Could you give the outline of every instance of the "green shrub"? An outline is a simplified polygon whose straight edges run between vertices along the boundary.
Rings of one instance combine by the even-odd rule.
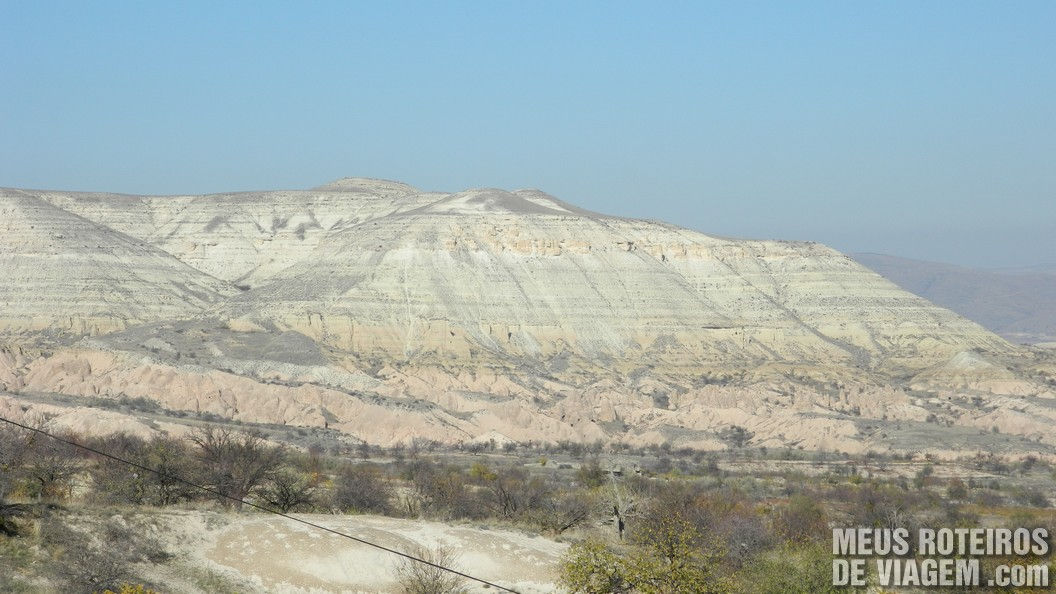
[[[738,591],[751,592],[758,594],[822,594],[841,591],[832,585],[831,552],[822,544],[812,544],[801,546],[790,544],[760,556],[752,563],[746,566],[736,577]]]

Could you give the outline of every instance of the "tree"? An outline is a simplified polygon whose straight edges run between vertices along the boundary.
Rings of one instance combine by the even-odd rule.
[[[715,548],[708,552],[708,546],[702,542],[701,536],[687,519],[672,515],[659,518],[658,522],[639,532],[638,539],[646,549],[633,557],[629,567],[628,579],[638,591],[647,594],[708,593],[725,591],[723,585],[715,574],[716,560],[719,556]]]
[[[191,439],[198,447],[205,482],[222,496],[222,502],[226,507],[234,503],[235,509],[241,509],[242,501],[258,489],[278,468],[285,455],[281,448],[268,445],[260,434],[252,433],[238,433],[225,428],[215,428],[211,426],[192,434]]]
[[[433,512],[462,517],[474,517],[481,511],[478,499],[468,492],[466,478],[458,468],[440,465],[424,458],[408,463],[406,474],[413,486],[415,493],[424,506]]]
[[[590,594],[634,592],[645,594],[707,594],[727,591],[728,587],[725,581],[717,576],[716,569],[721,552],[715,548],[701,545],[701,537],[689,522],[677,516],[668,516],[642,534],[640,546],[623,555],[596,540],[572,545],[561,564],[561,582],[571,593]]]
[[[72,489],[72,481],[80,469],[80,464],[76,456],[79,452],[73,446],[33,432],[26,437],[26,448],[22,456],[20,473],[26,480],[27,494],[40,499],[67,499]],[[41,418],[33,423],[40,427],[44,427],[44,420]],[[73,438],[68,433],[64,438]]]
[[[316,488],[310,477],[298,471],[288,468],[284,468],[271,476],[262,490],[262,498],[269,504],[283,513],[287,513],[296,509],[310,507],[315,497]]]
[[[147,467],[157,470],[160,474],[149,473],[147,503],[153,505],[171,505],[191,498],[200,492],[183,481],[193,481],[198,478],[191,453],[185,440],[161,435],[156,435],[149,440],[143,453],[142,463]]]
[[[23,469],[24,462],[33,441],[31,432],[3,425],[0,429],[0,505],[4,501],[5,497],[14,490],[19,479],[19,474]]]
[[[146,503],[149,479],[151,473],[139,470],[107,457],[100,456],[88,471],[92,481],[94,495],[101,501],[116,503],[139,505]],[[146,443],[140,438],[125,434],[115,434],[95,441],[94,447],[111,455],[142,464],[143,453]]]
[[[25,459],[32,444],[31,436],[36,435],[27,431],[6,426],[0,427],[0,535],[14,536],[18,534],[18,527],[10,518],[18,507],[7,505],[6,498],[17,486],[22,477]]]
[[[63,499],[69,496],[73,479],[80,468],[77,456],[78,452],[74,447],[31,430],[16,428],[7,429],[6,424],[4,429],[0,430],[0,501],[14,490],[21,490],[24,494],[40,499]],[[46,429],[47,418],[41,414],[21,421],[29,428],[39,430]],[[63,435],[67,439],[73,436]]]
[[[186,443],[179,439],[157,434],[147,441],[130,435],[116,434],[96,441],[95,447],[106,453],[138,464],[151,470],[136,469],[116,460],[101,456],[89,470],[96,496],[105,501],[138,505],[170,505],[192,498],[197,491],[185,482],[195,480],[197,471]]]
[[[484,504],[493,514],[506,519],[512,519],[541,509],[545,503],[553,498],[553,487],[542,478],[530,476],[525,469],[512,466],[494,472],[482,465],[474,465],[471,475],[483,489]]]
[[[368,463],[345,466],[341,469],[335,481],[335,487],[332,497],[332,504],[335,509],[345,512],[361,512],[387,514],[393,510],[394,491],[389,480],[376,465]]]

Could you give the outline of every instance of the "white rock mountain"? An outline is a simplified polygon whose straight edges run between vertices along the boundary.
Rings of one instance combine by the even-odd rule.
[[[418,437],[450,443],[476,440],[669,442],[698,447],[721,447],[732,425],[748,429],[756,445],[859,450],[1053,449],[1056,410],[1051,352],[1014,346],[974,323],[903,290],[840,253],[817,243],[739,240],[699,233],[668,224],[611,217],[579,209],[537,190],[476,189],[453,194],[425,192],[394,182],[349,177],[312,190],[156,197],[0,189],[0,338],[0,381],[10,400],[55,407],[44,395],[148,398],[170,411],[206,412],[246,422],[329,427],[365,441],[388,444]],[[59,409],[75,427],[85,410]]]

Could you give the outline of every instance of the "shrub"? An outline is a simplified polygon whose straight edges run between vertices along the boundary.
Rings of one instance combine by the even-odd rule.
[[[63,586],[62,591],[73,594],[82,593],[86,594],[113,588],[120,588],[120,584],[128,582],[133,577],[131,569],[132,562],[126,549],[127,543],[121,543],[119,547],[105,549],[94,543],[83,533],[72,530],[57,519],[52,519],[43,524],[41,530],[42,540],[57,553],[53,570],[56,577]]]
[[[562,561],[560,568],[560,582],[573,594],[617,594],[631,591],[631,587],[627,580],[629,571],[626,558],[612,550],[599,541],[589,540],[571,546]]]
[[[117,592],[109,589],[104,590],[101,594],[159,594],[159,593],[146,587],[141,584],[131,585],[133,584],[122,584]]]
[[[494,472],[476,473],[477,483],[481,488],[477,492],[485,509],[492,514],[505,519],[513,519],[538,509],[553,496],[553,489],[543,478],[530,476],[525,469],[511,466]]]
[[[1013,499],[1020,504],[1035,507],[1049,507],[1049,501],[1047,495],[1037,488],[1023,487],[1015,490],[1012,495]]]
[[[0,499],[16,490],[25,496],[38,499],[63,500],[70,496],[74,477],[80,471],[79,451],[72,446],[26,430],[13,429],[0,432]],[[38,416],[23,422],[29,426],[39,430],[46,427],[46,417]],[[74,437],[69,435],[61,435],[66,438]]]
[[[559,534],[584,523],[590,518],[591,511],[595,506],[595,500],[590,494],[572,491],[567,491],[543,499],[537,508],[529,512],[536,525],[543,530]]]
[[[667,516],[638,533],[638,539],[645,548],[631,558],[628,573],[628,581],[633,584],[636,590],[644,594],[691,593],[725,592],[724,584],[715,576],[716,560],[720,555],[721,548],[703,541],[702,536],[686,519],[675,516]]]
[[[595,488],[604,485],[606,481],[606,473],[601,467],[599,459],[595,456],[584,462],[576,472],[576,479],[583,485],[589,488]]]
[[[741,426],[736,425],[732,425],[718,432],[718,437],[732,448],[742,448],[754,437],[754,433]]]
[[[737,575],[738,590],[760,594],[823,594],[839,592],[843,590],[832,586],[831,553],[824,544],[811,544],[803,547],[787,545],[767,554],[760,556]]]
[[[397,583],[404,594],[460,594],[467,591],[464,586],[465,579],[458,575],[434,566],[414,561],[403,557],[397,564],[394,570]],[[450,549],[442,547],[432,550],[417,548],[411,551],[411,555],[437,565],[458,570],[458,556]]]
[[[561,563],[561,582],[570,592],[588,594],[635,592],[645,594],[703,593],[724,592],[728,590],[726,582],[717,576],[717,560],[722,550],[702,542],[701,536],[689,522],[682,518],[667,516],[639,533],[639,546],[627,554],[619,554],[597,541],[589,541],[572,546]]]
[[[146,442],[136,437],[118,434],[98,441],[96,447],[107,453],[129,460],[159,472],[153,472],[131,469],[123,463],[104,457],[99,457],[89,471],[93,487],[93,494],[102,502],[165,506],[192,498],[200,492],[178,479],[194,480],[199,472],[185,442],[178,439],[159,435]]]
[[[799,542],[823,541],[829,536],[828,525],[824,511],[815,499],[801,494],[792,496],[787,505],[777,510],[774,517],[774,526],[776,533],[787,541]]]
[[[951,499],[962,500],[966,499],[968,495],[968,491],[964,482],[958,478],[954,478],[950,480],[947,489],[947,496],[951,498]]]

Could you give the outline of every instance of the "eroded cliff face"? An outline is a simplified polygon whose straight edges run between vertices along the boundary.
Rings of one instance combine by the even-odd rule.
[[[378,218],[368,224],[334,231],[318,244],[311,258],[275,274],[269,282],[229,301],[227,317],[299,331],[331,347],[362,356],[442,364],[473,359],[475,366],[521,360],[543,363],[566,352],[606,363],[624,371],[645,365],[689,372],[701,368],[747,368],[778,361],[888,372],[928,367],[964,350],[1009,351],[1010,345],[968,321],[901,290],[833,249],[811,243],[721,239],[663,224],[618,219],[573,210],[544,194],[483,190],[450,195],[423,207]]]
[[[56,207],[29,193],[0,189],[0,330],[3,334],[28,336],[41,335],[70,336],[107,333],[137,324],[192,316],[218,303],[235,292],[229,284],[201,273],[164,251],[114,230]]]
[[[149,398],[172,410],[206,412],[247,422],[326,426],[378,444],[419,437],[452,443],[477,439],[672,442],[699,447],[725,447],[721,435],[733,425],[747,428],[755,443],[849,450],[891,448],[902,428],[879,431],[880,422],[928,423],[985,433],[989,421],[1014,428],[1014,417],[970,398],[1001,396],[1004,408],[1051,418],[1048,354],[1016,348],[981,327],[904,291],[834,250],[815,243],[732,240],[659,223],[609,217],[574,207],[538,191],[471,190],[454,194],[427,193],[396,182],[349,178],[311,190],[166,197],[0,190],[0,224],[5,230],[0,270],[11,281],[0,288],[0,336],[8,346],[0,354],[0,384],[11,393]],[[1024,421],[1020,437],[1043,445],[1052,440]]]

